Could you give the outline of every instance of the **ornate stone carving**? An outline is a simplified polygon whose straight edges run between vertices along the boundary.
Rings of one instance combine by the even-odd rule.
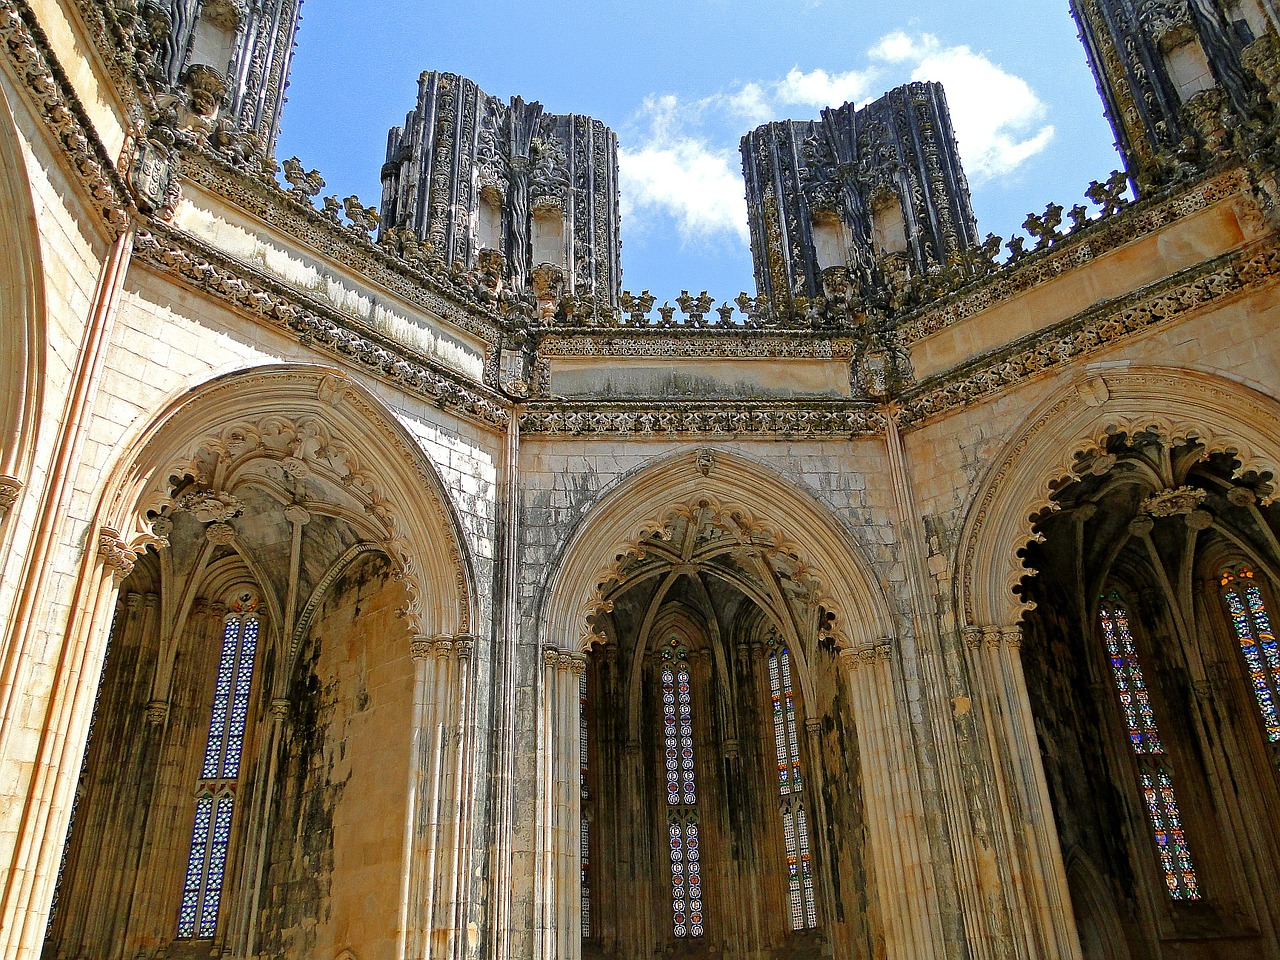
[[[16,478],[5,476],[0,476],[0,520],[3,520],[7,513],[15,503],[23,488],[23,484]]]
[[[646,404],[588,403],[531,403],[521,412],[521,432],[533,434],[600,435],[662,435],[731,436],[764,435],[808,437],[850,437],[871,435],[882,431],[883,415],[866,404],[845,403],[783,404],[752,403],[737,409],[726,409],[724,403],[680,404],[659,408]]]
[[[11,63],[15,73],[31,97],[37,114],[41,116],[56,143],[65,151],[70,172],[80,183],[107,225],[114,232],[121,232],[129,226],[127,190],[111,158],[63,71],[56,61],[28,6],[18,0],[0,0],[0,44]]]
[[[136,555],[116,531],[103,527],[99,533],[98,553],[104,564],[105,568],[111,572],[117,585],[124,581],[133,571],[136,561]]]
[[[1207,496],[1207,491],[1196,487],[1184,486],[1154,494],[1143,501],[1140,506],[1141,511],[1153,517],[1161,518],[1179,515],[1186,515],[1197,509]]]
[[[227,92],[227,81],[221,72],[206,64],[196,64],[187,69],[185,82],[191,96],[192,109],[200,116],[211,117],[217,113]]]
[[[170,710],[170,703],[166,700],[151,700],[146,706],[144,712],[145,720],[147,724],[155,726],[163,725],[167,721]]]
[[[471,385],[451,371],[425,362],[412,361],[349,327],[347,321],[299,306],[294,295],[261,276],[246,280],[213,251],[196,249],[195,241],[166,232],[139,233],[135,249],[141,259],[153,262],[194,287],[230,303],[241,310],[293,331],[303,343],[326,349],[348,361],[358,363],[446,407],[488,424],[503,426],[510,420],[506,401],[478,386]]]
[[[237,535],[235,529],[230,524],[223,522],[214,522],[207,527],[205,532],[208,542],[217,546],[226,546],[234,543]]]

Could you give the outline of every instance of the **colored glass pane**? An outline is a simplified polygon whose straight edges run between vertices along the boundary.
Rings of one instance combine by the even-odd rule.
[[[668,834],[671,867],[672,931],[676,938],[700,938],[704,933],[700,865],[700,854],[695,769],[691,678],[686,655],[674,640],[662,650],[663,664],[660,672],[662,700],[662,725],[668,810]]]
[[[1137,754],[1162,754],[1163,750],[1144,677],[1130,629],[1126,609],[1113,599],[1104,602],[1100,608],[1099,618],[1108,652],[1114,680],[1132,747]]]
[[[178,923],[178,938],[213,938],[216,933],[235,806],[234,782],[239,776],[248,717],[256,652],[261,631],[261,620],[253,614],[258,602],[247,594],[231,605],[239,615],[227,619],[215,682],[206,751],[201,771],[202,793],[198,800]]]
[[[1162,769],[1141,775],[1142,788],[1155,838],[1159,860],[1170,896],[1176,900],[1200,900],[1196,875],[1189,848],[1184,833],[1171,775]]]
[[[1253,572],[1246,569],[1236,574],[1229,572],[1223,574],[1224,598],[1249,675],[1249,680],[1269,740],[1274,743],[1280,742],[1280,652],[1260,588],[1253,580]]]
[[[789,910],[792,928],[797,930],[816,927],[816,912],[808,830],[802,798],[803,782],[798,743],[797,714],[792,683],[792,674],[789,651],[782,647],[769,655],[768,661],[776,753],[778,761],[780,792],[783,798],[781,813],[786,857]]]
[[[204,882],[206,857],[208,849],[213,810],[213,797],[205,796],[198,800],[190,850],[179,915],[178,934],[180,938],[195,937],[202,893]]]

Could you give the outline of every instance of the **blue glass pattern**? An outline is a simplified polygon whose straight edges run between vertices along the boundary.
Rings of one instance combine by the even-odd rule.
[[[179,916],[177,937],[205,939],[215,937],[225,875],[235,804],[235,783],[239,775],[245,739],[256,654],[261,631],[261,620],[253,613],[258,603],[251,595],[243,595],[232,607],[237,612],[226,621],[216,678],[205,754],[201,772],[201,792],[197,805]]]
[[[1280,743],[1280,711],[1276,705],[1280,696],[1280,653],[1261,591],[1253,579],[1253,572],[1246,568],[1237,573],[1227,572],[1223,574],[1224,598],[1249,674],[1249,678],[1269,742]]]
[[[178,938],[190,938],[196,936],[197,922],[205,874],[205,860],[208,849],[214,802],[212,796],[204,796],[198,800],[190,850],[179,915]]]
[[[1099,611],[1099,618],[1108,652],[1114,680],[1132,747],[1138,755],[1155,755],[1164,753],[1143,673],[1129,625],[1127,612],[1118,597],[1104,599]]]

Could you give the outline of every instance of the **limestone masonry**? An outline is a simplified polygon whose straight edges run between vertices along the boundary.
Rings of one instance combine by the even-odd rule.
[[[616,135],[596,120],[493,97],[453,73],[424,72],[404,124],[389,131],[379,207],[325,194],[322,173],[273,155],[300,0],[0,0],[0,958],[7,960],[275,960],[714,960],[1259,960],[1280,955],[1280,486],[1280,13],[1274,0],[1069,0],[1126,168],[1100,177],[1072,207],[1052,203],[1006,240],[978,229],[941,86],[914,82],[867,104],[759,127],[741,140],[756,288],[730,301],[622,290]]]

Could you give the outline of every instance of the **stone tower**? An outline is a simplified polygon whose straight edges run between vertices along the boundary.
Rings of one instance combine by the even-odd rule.
[[[912,83],[895,89],[860,110],[849,104],[824,110],[819,121],[780,121],[760,127],[742,139],[742,151],[756,280],[759,293],[780,307],[798,297],[833,296],[832,284],[849,280],[856,292],[871,293],[876,288],[895,287],[977,245],[977,228],[942,87],[935,83]]]
[[[1253,118],[1260,93],[1275,86],[1275,7],[1272,0],[1072,0],[1071,7],[1129,174],[1139,188],[1160,184],[1176,174],[1179,165],[1198,164],[1197,152],[1206,156],[1216,154],[1225,139],[1226,128]]]
[[[257,149],[271,155],[278,134],[281,111],[299,17],[300,0],[149,0],[145,0],[137,10],[147,38],[141,56],[155,81],[187,93],[192,116],[187,125],[222,129],[224,141],[231,132],[254,138]]]
[[[417,104],[402,126],[389,131],[387,161],[382,170],[383,193],[381,215],[383,230],[409,229],[445,262],[499,273],[521,293],[536,288],[612,306],[617,304],[621,277],[618,200],[617,140],[615,134],[600,122],[583,116],[549,114],[540,103],[514,98],[508,103],[483,93],[474,82],[450,73],[422,73]]]

